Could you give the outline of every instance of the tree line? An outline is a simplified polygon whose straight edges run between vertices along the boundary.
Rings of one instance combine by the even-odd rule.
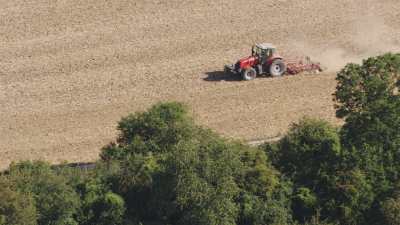
[[[362,64],[347,64],[337,75],[337,86],[334,96],[337,117],[344,119],[344,125],[339,128],[319,119],[305,118],[291,126],[287,134],[277,142],[266,143],[258,147],[252,147],[240,141],[227,139],[206,128],[196,125],[191,118],[185,105],[176,102],[158,103],[145,112],[135,113],[121,119],[118,125],[119,134],[115,141],[103,147],[94,168],[83,169],[62,165],[53,166],[43,161],[26,161],[14,163],[0,175],[0,225],[178,225],[182,224],[203,225],[330,225],[338,224],[349,225],[363,224],[378,225],[400,225],[400,97],[398,89],[400,85],[400,54],[388,54],[364,60]]]

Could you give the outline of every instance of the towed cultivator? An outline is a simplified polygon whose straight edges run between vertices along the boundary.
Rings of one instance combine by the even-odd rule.
[[[257,44],[252,48],[252,52],[251,56],[243,58],[239,60],[234,64],[225,66],[224,71],[228,73],[240,74],[243,80],[251,80],[256,79],[257,75],[261,75],[268,74],[274,77],[282,76],[287,73],[292,75],[304,72],[313,73],[318,73],[324,70],[320,64],[321,63],[312,62],[308,56],[304,59],[296,60],[285,60],[276,52],[276,48],[271,44],[267,43]]]

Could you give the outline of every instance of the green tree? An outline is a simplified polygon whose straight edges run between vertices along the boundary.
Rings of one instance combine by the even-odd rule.
[[[39,225],[73,225],[77,224],[75,216],[80,204],[79,197],[73,188],[67,184],[67,179],[64,177],[55,173],[47,163],[41,162],[19,162],[21,163],[11,165],[7,176],[19,192],[27,194],[31,193],[38,213],[38,218],[37,220]]]
[[[310,221],[318,211],[321,219],[340,223],[341,224],[358,224],[364,222],[364,213],[371,207],[374,196],[371,185],[368,183],[364,173],[359,170],[348,170],[337,129],[322,121],[305,118],[298,123],[293,125],[286,136],[282,138],[279,142],[267,144],[262,147],[269,156],[271,156],[273,164],[282,172],[292,180],[294,184],[294,192],[292,196],[292,201],[293,217],[298,221],[303,222]]]
[[[298,123],[292,125],[287,135],[278,142],[274,144],[267,144],[262,147],[265,151],[270,156],[275,167],[293,181],[295,190],[292,197],[292,202],[293,216],[297,221],[304,222],[310,220],[319,208],[321,208],[321,215],[323,219],[334,216],[331,210],[327,210],[329,201],[334,201],[336,196],[332,194],[338,169],[340,168],[340,162],[341,150],[339,137],[337,130],[324,121],[307,118],[305,118]]]
[[[185,107],[178,103],[165,103],[155,105],[147,111],[134,114],[122,119],[119,125],[120,135],[116,142],[104,148],[101,155],[105,165],[119,165],[115,173],[106,179],[113,191],[121,195],[125,200],[128,214],[137,222],[171,224],[288,224],[290,219],[289,199],[285,193],[290,191],[291,187],[280,180],[278,172],[270,165],[264,152],[239,143],[232,143],[223,139],[213,132],[195,125],[189,116]]]
[[[107,225],[117,225],[122,224],[124,216],[125,209],[124,200],[120,196],[112,192],[108,192],[99,197],[93,202],[92,201],[91,207],[93,211],[93,216],[88,224]]]
[[[379,213],[381,214],[375,213],[374,214],[379,216],[374,220],[374,224],[395,225],[400,225],[400,183],[397,183],[387,196],[383,197],[385,198],[378,199],[379,203]]]
[[[393,166],[393,160],[398,161],[397,154],[392,150],[397,150],[399,146],[400,136],[399,129],[400,131],[400,97],[397,90],[400,86],[400,54],[385,54],[385,55],[374,57],[364,60],[362,65],[350,64],[338,73],[337,79],[338,83],[335,94],[337,113],[338,117],[345,118],[346,122],[342,130],[343,142],[348,149],[354,147],[358,152],[366,151],[386,158],[376,159],[383,161],[379,163],[387,163]],[[358,162],[363,159],[352,158],[351,161],[358,163],[367,163],[365,158],[363,162]],[[368,156],[371,154],[363,154]]]
[[[400,225],[400,196],[395,196],[395,197],[385,200],[382,204],[382,213],[383,213],[386,224],[391,225]]]
[[[103,225],[118,225],[122,224],[125,217],[125,203],[124,199],[120,196],[110,191],[110,189],[104,182],[101,178],[108,175],[104,170],[100,169],[96,169],[97,171],[89,177],[78,184],[77,183],[76,189],[81,197],[81,205],[80,210],[78,214],[77,219],[80,225],[90,225],[94,224]],[[103,174],[96,174],[101,173]]]
[[[338,167],[340,162],[341,148],[340,141],[337,130],[324,121],[305,118],[298,123],[293,125],[287,135],[280,140],[275,147],[270,145],[264,146],[265,151],[274,155],[270,158],[276,158],[273,162],[276,167],[282,172],[291,178],[293,182],[314,189],[325,184],[330,175],[334,174]],[[278,147],[278,151],[273,149]]]
[[[177,151],[167,159],[167,169],[169,176],[178,175],[175,177],[176,187],[176,201],[177,205],[182,211],[182,216],[179,221],[180,224],[211,224],[216,225],[218,224],[231,225],[235,224],[238,212],[238,207],[234,199],[238,195],[239,189],[235,181],[235,179],[241,168],[240,158],[221,141],[205,144],[187,143],[177,146]]]
[[[259,224],[278,224],[282,225],[287,224],[291,224],[292,220],[290,206],[290,197],[292,190],[292,184],[282,178],[277,170],[272,167],[265,153],[259,149],[254,149],[244,145],[236,145],[240,149],[237,154],[241,157],[242,167],[238,182],[240,189],[239,199],[238,203],[240,208],[238,224],[242,225]]]
[[[398,93],[397,89],[399,88],[400,84],[399,80],[400,76],[400,54],[393,54],[389,53],[381,56],[369,58],[363,61],[362,65],[355,64],[351,63],[345,66],[338,74],[336,79],[338,83],[335,94],[335,99],[337,103],[337,116],[341,118],[345,118],[363,113],[368,110],[371,104],[385,100],[389,100]]]
[[[382,222],[373,219],[379,217],[377,204],[393,187],[400,177],[400,155],[398,150],[400,146],[400,99],[398,93],[400,73],[400,54],[393,54],[389,53],[384,55],[367,59],[360,65],[356,64],[349,64],[338,73],[337,79],[338,83],[335,94],[337,117],[345,119],[345,123],[341,130],[342,154],[342,170],[353,171],[349,173],[341,173],[339,177],[339,188],[337,194],[341,202],[347,202],[346,206],[336,202],[332,205],[339,205],[342,209],[340,215],[355,224],[357,220],[350,220],[358,215],[359,219],[363,215],[369,223],[381,224]],[[359,201],[363,199],[368,201]]]
[[[317,212],[319,205],[318,199],[315,193],[308,188],[306,187],[300,187],[298,188],[297,188],[293,196],[292,202],[292,206],[295,211],[295,215],[294,213],[295,218],[299,221],[304,222],[313,217],[316,212]]]
[[[329,197],[323,206],[322,210],[329,214],[330,220],[337,221],[341,224],[368,224],[369,221],[365,219],[365,215],[371,208],[374,200],[375,194],[364,173],[359,170],[352,170],[348,171],[338,171],[333,182],[331,184]]]
[[[21,193],[13,190],[12,185],[6,178],[0,176],[0,225],[37,225],[36,209],[34,203],[33,198],[28,194]]]
[[[361,65],[353,64],[348,65],[338,73],[338,83],[335,95],[337,111],[337,115],[341,118],[345,118],[345,123],[341,131],[341,138],[345,149],[344,154],[346,160],[346,164],[349,169],[355,168],[364,171],[367,175],[367,179],[373,186],[375,194],[381,195],[390,190],[400,177],[400,131],[400,97],[398,93],[400,73],[400,54],[393,54],[389,53],[384,55],[367,59]]]
[[[118,129],[120,133],[116,143],[112,143],[104,148],[100,157],[104,160],[113,159],[123,159],[127,157],[132,153],[149,153],[147,152],[159,153],[169,150],[180,141],[188,140],[194,136],[194,125],[191,117],[188,115],[186,106],[180,103],[174,102],[170,102],[168,103],[160,103],[155,105],[145,112],[131,114],[121,120],[118,125]]]

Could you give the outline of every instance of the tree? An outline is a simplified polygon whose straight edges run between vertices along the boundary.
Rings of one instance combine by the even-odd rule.
[[[291,178],[294,182],[313,189],[318,188],[320,183],[323,186],[327,182],[326,180],[339,166],[341,151],[341,146],[337,130],[324,121],[305,118],[295,125],[294,123],[286,136],[282,138],[276,146],[279,150],[272,150],[271,145],[263,146],[267,153],[273,153],[274,165],[282,172]]]
[[[319,213],[318,217],[324,220],[338,222],[341,224],[356,224],[363,223],[364,219],[364,213],[371,207],[374,196],[371,186],[367,181],[364,173],[359,170],[349,170],[345,163],[344,151],[341,146],[340,138],[337,129],[323,121],[305,118],[296,124],[293,124],[287,135],[278,142],[261,146],[272,159],[273,164],[282,172],[294,182],[294,192],[292,196],[292,203],[293,217],[300,222],[309,222]]]
[[[175,180],[176,186],[176,201],[178,206],[181,210],[182,216],[179,220],[179,224],[209,224],[216,225],[218,224],[231,225],[235,224],[238,212],[238,205],[234,202],[239,190],[238,186],[234,179],[241,169],[241,165],[239,157],[221,141],[214,142],[212,141],[206,145],[193,143],[186,143],[178,146],[176,153],[172,155],[167,161],[167,170],[170,175],[176,174]]]
[[[297,220],[301,222],[305,222],[309,219],[312,218],[317,211],[319,202],[317,201],[319,200],[316,195],[313,191],[306,187],[301,186],[295,190],[292,201],[292,206],[294,210],[295,214],[294,215],[296,219]]]
[[[121,195],[125,200],[127,208],[127,215],[133,216],[132,220],[145,223],[180,224],[242,224],[287,224],[291,221],[289,202],[286,192],[290,192],[291,187],[280,180],[278,172],[270,165],[264,152],[240,143],[233,143],[220,137],[212,131],[195,125],[192,119],[188,116],[186,107],[178,103],[166,103],[155,105],[145,112],[134,114],[122,119],[119,125],[120,135],[116,142],[105,147],[102,152],[103,162],[107,165],[118,165],[119,169],[111,176],[106,179],[113,191]]]
[[[334,96],[335,96],[337,112],[337,116],[341,118],[345,118],[363,113],[374,103],[390,99],[398,93],[400,73],[400,54],[393,54],[389,53],[384,55],[376,57],[372,57],[364,60],[362,65],[355,64],[351,63],[345,66],[338,74],[336,79],[338,83]]]
[[[335,198],[335,195],[331,195],[337,171],[340,167],[340,159],[341,151],[340,142],[337,130],[324,121],[307,118],[305,118],[298,123],[292,125],[287,135],[275,144],[268,144],[262,147],[273,160],[273,164],[283,173],[293,181],[294,185],[294,194],[292,197],[292,203],[293,217],[300,222],[309,221],[320,207],[322,212],[321,218],[325,219],[333,215],[328,210],[324,210],[327,206],[328,202]]]
[[[240,189],[239,199],[238,203],[240,208],[239,217],[237,224],[241,225],[260,224],[278,224],[283,225],[292,223],[292,219],[290,207],[290,197],[292,190],[292,184],[282,178],[277,170],[273,168],[264,152],[259,149],[250,148],[245,145],[237,145],[236,147],[240,149],[237,154],[240,155],[241,161],[243,166],[238,180],[238,184]]]
[[[388,151],[399,146],[400,128],[400,97],[397,90],[400,86],[400,54],[388,54],[363,60],[363,65],[349,64],[342,70],[338,74],[337,79],[338,83],[335,95],[337,114],[339,118],[345,118],[346,122],[342,129],[343,141],[347,148],[355,147],[360,150],[367,147],[372,148],[376,151]],[[388,152],[380,152],[381,156],[389,153],[391,157],[397,157]]]
[[[384,216],[385,222],[389,225],[400,225],[400,196],[396,196],[383,201],[382,206],[382,212]]]
[[[79,197],[73,188],[67,184],[67,180],[62,176],[56,174],[47,163],[41,162],[21,162],[16,164],[11,165],[8,171],[8,177],[15,186],[16,190],[19,192],[27,194],[32,194],[38,214],[37,221],[39,225],[46,225],[50,224],[63,225],[74,225],[78,223],[74,218],[80,205]]]
[[[103,225],[118,225],[122,224],[125,217],[125,202],[123,198],[117,194],[110,191],[110,189],[104,182],[101,178],[108,175],[105,171],[97,168],[96,173],[92,173],[90,177],[77,184],[76,189],[81,197],[81,206],[78,214],[77,219],[80,225],[90,225],[94,224]]]
[[[0,176],[0,225],[36,225],[37,223],[36,210],[32,196],[28,194],[21,193],[13,190],[12,185],[5,177]]]
[[[160,103],[153,106],[148,111],[129,115],[121,120],[118,125],[118,129],[120,133],[116,143],[112,143],[104,148],[100,157],[105,160],[110,159],[122,159],[132,153],[149,153],[147,152],[159,153],[170,150],[172,146],[176,145],[179,141],[188,140],[194,135],[194,124],[192,118],[188,115],[186,106],[180,103],[174,102],[167,103]]]
[[[329,213],[330,220],[338,221],[341,224],[366,224],[369,222],[365,216],[372,206],[375,196],[374,192],[371,185],[366,178],[365,174],[359,170],[342,170],[337,173],[330,189],[329,197],[326,201],[322,209]]]
[[[116,194],[111,192],[107,192],[94,200],[91,205],[91,209],[93,213],[93,215],[89,221],[87,221],[87,224],[108,225],[117,225],[122,224],[124,216],[125,211],[125,207],[124,200],[120,196]]]
[[[400,86],[400,54],[389,54],[373,57],[363,61],[362,65],[352,64],[348,64],[344,69],[340,71],[337,78],[338,84],[335,94],[337,114],[340,118],[345,118],[345,123],[341,131],[342,141],[345,150],[346,163],[349,168],[358,168],[362,170],[367,174],[367,178],[374,187],[376,193],[381,194],[389,190],[394,183],[400,178],[400,131],[400,97],[397,90]]]

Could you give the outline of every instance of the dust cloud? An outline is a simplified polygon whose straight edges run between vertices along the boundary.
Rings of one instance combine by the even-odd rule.
[[[326,67],[329,72],[337,72],[348,63],[361,63],[363,59],[375,56],[389,52],[400,52],[400,37],[395,36],[394,29],[387,25],[381,17],[371,14],[357,18],[354,23],[350,24],[348,28],[352,31],[347,33],[346,37],[343,33],[344,38],[340,38],[345,42],[331,44],[327,39],[327,46],[316,46],[304,40],[294,40],[291,44],[293,49],[297,52],[304,52],[302,53],[308,55],[313,59],[320,62]]]

